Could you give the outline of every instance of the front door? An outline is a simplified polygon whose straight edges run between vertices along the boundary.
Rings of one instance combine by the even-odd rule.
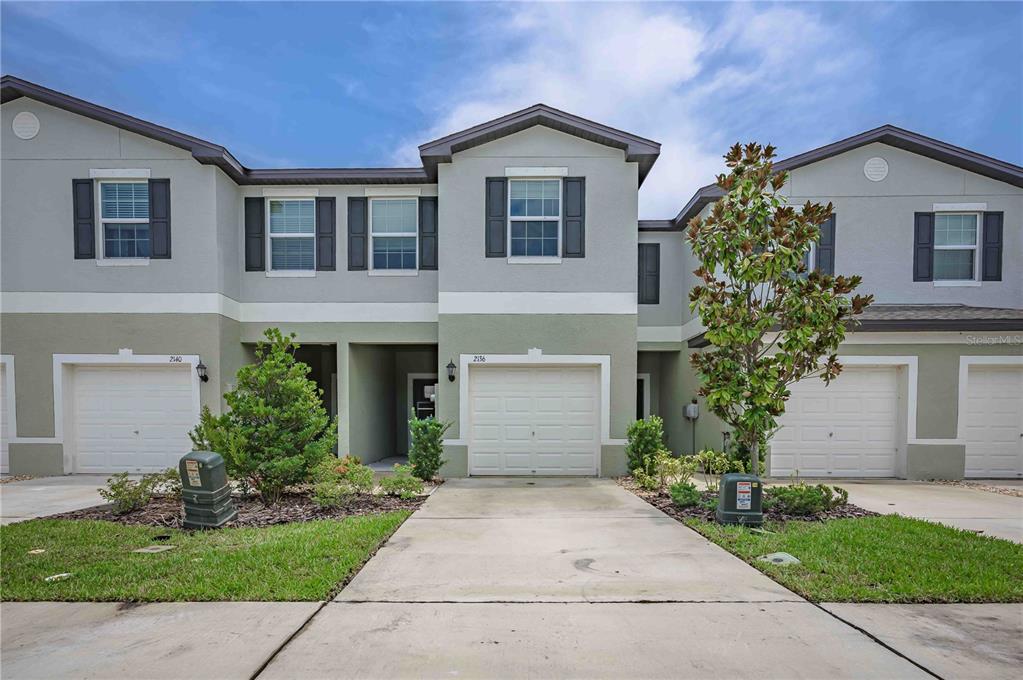
[[[412,384],[412,408],[417,418],[422,419],[435,415],[435,402],[425,393],[428,386],[436,386],[437,382],[437,378],[427,378],[425,379],[413,379]]]

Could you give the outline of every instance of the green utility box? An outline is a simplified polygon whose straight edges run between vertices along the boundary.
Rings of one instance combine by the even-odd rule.
[[[204,451],[194,451],[185,455],[179,462],[179,472],[182,483],[182,497],[185,513],[183,525],[186,528],[219,528],[237,516],[237,511],[231,499],[231,488],[227,478],[224,460],[218,453]]]
[[[759,525],[763,524],[762,503],[762,484],[759,478],[753,475],[734,473],[724,474],[720,483],[718,506],[716,512],[716,518],[720,523],[751,525]]]

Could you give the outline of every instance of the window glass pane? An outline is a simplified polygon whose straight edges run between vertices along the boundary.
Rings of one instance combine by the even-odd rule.
[[[533,217],[558,217],[560,213],[560,180],[511,180],[511,198],[510,202],[511,216],[516,217],[528,216]]]
[[[314,238],[271,238],[271,269],[276,270],[314,270]]]
[[[101,186],[101,218],[106,219],[149,219],[149,201],[148,182],[129,183],[125,182],[103,182]]]
[[[939,213],[935,215],[935,245],[941,246],[946,245],[975,245],[977,241],[977,215],[973,214],[961,215]]]
[[[417,231],[417,222],[416,218],[417,200],[413,199],[385,200],[373,199],[372,204],[372,232],[376,234],[401,233],[414,235]]]
[[[511,256],[529,256],[534,257],[545,256],[558,257],[558,222],[533,220],[535,221],[513,221],[511,225],[512,236],[511,241]]]
[[[311,200],[270,200],[270,234],[313,234],[315,230],[315,202]]]
[[[934,250],[934,280],[970,280],[974,279],[973,267],[975,250]]]
[[[108,258],[133,257],[150,257],[149,225],[144,223],[134,224],[104,223],[104,256]]]
[[[373,269],[416,269],[416,237],[395,237],[389,236],[385,237],[375,236],[373,240]]]

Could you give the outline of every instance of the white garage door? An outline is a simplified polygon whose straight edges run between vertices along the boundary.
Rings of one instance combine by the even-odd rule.
[[[970,367],[968,378],[965,411],[966,462],[965,473],[966,477],[1023,477],[1023,367]]]
[[[898,374],[895,368],[847,367],[828,387],[820,379],[812,378],[795,384],[784,415],[780,420],[782,427],[771,441],[771,476],[786,476],[795,473],[801,476],[840,477],[894,477],[897,445]]]
[[[172,367],[77,367],[74,372],[73,395],[74,471],[83,473],[130,472],[150,472],[176,466],[183,455],[192,449],[187,433],[197,422],[198,415],[193,399],[193,389],[190,365]]]
[[[8,423],[7,404],[7,394],[5,378],[5,364],[0,363],[0,471],[5,473],[9,471],[9,427],[14,425]],[[15,398],[11,394],[10,398]]]
[[[596,367],[485,367],[473,366],[470,371],[470,402],[471,436],[469,450],[471,475],[596,475],[599,450],[599,401],[598,372]]]

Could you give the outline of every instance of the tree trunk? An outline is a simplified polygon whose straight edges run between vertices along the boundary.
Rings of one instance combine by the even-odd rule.
[[[755,441],[750,447],[750,474],[754,476],[759,476],[759,444]]]

